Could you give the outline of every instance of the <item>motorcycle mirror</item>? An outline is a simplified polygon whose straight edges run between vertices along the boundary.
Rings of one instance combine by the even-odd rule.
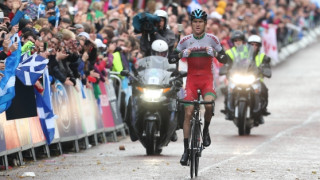
[[[120,73],[121,76],[129,76],[130,74],[131,73],[127,70],[122,70]]]

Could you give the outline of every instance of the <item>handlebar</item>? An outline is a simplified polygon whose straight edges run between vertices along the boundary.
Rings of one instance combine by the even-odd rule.
[[[192,101],[182,100],[178,100],[179,103],[183,103],[194,104],[215,104],[215,103],[214,99],[213,101],[200,101],[196,100]]]

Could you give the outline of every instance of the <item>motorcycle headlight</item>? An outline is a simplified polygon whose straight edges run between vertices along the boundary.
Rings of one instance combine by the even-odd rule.
[[[248,85],[254,83],[255,79],[256,79],[254,75],[245,75],[235,74],[233,75],[232,75],[231,79],[233,83],[238,84]]]
[[[148,102],[158,102],[162,100],[163,89],[151,89],[143,88],[143,90],[142,99]]]

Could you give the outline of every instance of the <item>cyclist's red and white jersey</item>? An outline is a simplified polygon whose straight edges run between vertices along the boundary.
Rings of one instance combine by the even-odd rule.
[[[191,53],[187,59],[188,67],[188,74],[197,75],[212,74],[213,61],[213,57],[207,54],[206,49],[207,47],[211,47],[216,51],[218,52],[222,50],[222,47],[217,37],[212,34],[209,34],[205,33],[202,37],[198,39],[193,36],[193,34],[186,36],[182,39],[180,41],[177,46],[176,50],[180,52],[181,52],[186,49],[190,49]]]

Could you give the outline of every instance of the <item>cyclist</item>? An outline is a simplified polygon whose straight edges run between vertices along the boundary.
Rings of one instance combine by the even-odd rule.
[[[196,8],[191,14],[191,22],[193,34],[186,36],[180,40],[174,53],[169,56],[169,63],[176,63],[181,58],[186,58],[188,65],[188,74],[186,84],[186,95],[185,100],[190,101],[197,99],[197,89],[200,89],[202,94],[204,101],[213,101],[216,97],[213,80],[213,57],[217,57],[218,61],[225,64],[228,60],[228,57],[225,53],[217,37],[212,34],[205,33],[207,22],[207,12]],[[188,140],[190,133],[190,123],[194,108],[190,103],[185,106],[185,116],[183,128],[184,140],[184,152],[180,161],[181,165],[187,165],[189,154],[188,150],[189,146]],[[211,141],[208,128],[213,114],[213,110],[212,105],[205,105],[205,112],[204,117],[205,121],[203,131],[203,146],[208,147],[211,143]]]

